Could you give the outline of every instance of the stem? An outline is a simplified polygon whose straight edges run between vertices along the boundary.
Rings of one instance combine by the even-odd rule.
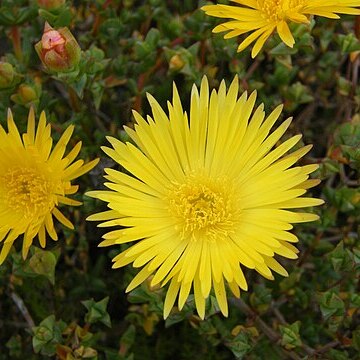
[[[10,37],[12,41],[13,46],[15,55],[19,61],[23,59],[23,56],[21,44],[21,37],[20,30],[18,26],[12,26],[10,30]]]
[[[161,67],[163,60],[162,60],[160,52],[159,52],[155,65],[146,72],[141,74],[138,79],[137,83],[138,93],[135,99],[133,107],[134,110],[140,113],[141,112],[142,102],[142,95],[141,93],[145,86],[148,79],[150,75],[154,73]]]
[[[322,347],[316,351],[318,355],[319,354],[325,353],[329,350],[338,346],[339,345],[341,345],[340,341],[336,340],[331,342],[330,342]]]
[[[78,96],[74,90],[71,86],[67,86],[68,90],[70,104],[72,108],[75,112],[80,112],[81,108]]]
[[[253,319],[254,322],[257,326],[270,341],[277,345],[281,338],[280,334],[279,334],[266,324],[255,311],[250,308],[242,299],[230,299],[230,301],[249,317]],[[293,351],[289,351],[280,347],[283,352],[284,352],[287,359],[297,360],[301,360],[301,357],[294,352]]]
[[[355,34],[358,39],[360,39],[360,16],[356,16],[355,20],[354,29]]]
[[[13,292],[10,294],[11,298],[21,313],[25,319],[30,329],[32,329],[35,325],[35,324],[29,312],[22,299],[14,292]]]

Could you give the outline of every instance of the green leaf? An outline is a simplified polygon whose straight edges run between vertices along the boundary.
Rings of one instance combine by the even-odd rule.
[[[98,81],[99,82],[94,82],[91,87],[91,90],[93,97],[95,107],[97,110],[101,107],[100,106],[104,91],[104,85],[102,82]]]
[[[114,40],[118,38],[124,30],[124,25],[119,18],[109,18],[111,19],[107,19],[101,24],[100,29],[102,35]]]
[[[349,95],[352,90],[352,85],[351,81],[350,81],[344,77],[339,76],[337,80],[338,83],[337,86],[339,93],[343,96],[349,96]]]
[[[67,325],[62,321],[55,321],[55,315],[51,315],[45,319],[36,327],[32,329],[34,334],[32,342],[35,353],[41,353],[42,355],[53,356],[56,351],[56,345],[62,343],[62,333]]]
[[[290,325],[281,325],[279,326],[280,332],[282,336],[281,343],[285,348],[289,350],[293,349],[302,345],[302,343],[299,332],[300,326],[300,321],[297,321]]]
[[[56,256],[50,251],[43,250],[36,247],[35,254],[29,259],[29,267],[35,274],[44,275],[54,286],[55,280],[55,269],[57,261]]]
[[[15,358],[19,358],[21,357],[22,349],[22,343],[21,345],[22,340],[20,335],[18,334],[11,336],[9,340],[7,341],[6,346],[9,350],[10,357],[11,356]]]
[[[342,53],[346,53],[345,54],[360,50],[360,43],[354,33],[351,32],[345,35],[341,34],[337,35],[336,42],[340,45]]]
[[[120,348],[119,352],[123,355],[126,355],[129,350],[133,345],[135,340],[136,333],[136,329],[134,325],[130,325],[123,335],[121,336],[120,343]]]
[[[85,321],[91,324],[98,322],[100,322],[109,327],[111,327],[111,323],[110,316],[107,311],[107,305],[110,297],[106,297],[100,301],[95,303],[94,299],[93,299],[82,301],[82,304],[85,306],[88,311],[86,315],[85,316]]]
[[[271,292],[272,291],[264,286],[256,286],[254,287],[254,291],[250,296],[250,302],[253,308],[254,308],[259,312],[261,313],[266,312],[269,307],[272,300]]]
[[[343,301],[336,293],[332,291],[328,291],[323,294],[322,295],[320,299],[320,309],[323,316],[325,320],[329,320],[332,316],[343,316],[345,312],[345,305]]]
[[[357,213],[358,209],[360,209],[360,189],[356,188],[350,188],[345,186],[337,189],[327,187],[324,189],[324,193],[328,200],[337,208],[342,212],[347,213]]]
[[[280,285],[280,289],[284,292],[289,292],[287,291],[295,290],[301,278],[303,270],[301,269],[296,269],[291,273],[290,273],[288,277],[281,279]]]
[[[225,344],[232,352],[236,357],[238,359],[243,359],[245,355],[249,353],[251,350],[253,346],[251,342],[251,336],[249,332],[245,331],[241,331],[237,336],[230,341],[227,341]]]
[[[328,353],[327,354],[327,358],[331,360],[347,360],[351,359],[349,356],[347,351],[343,350],[330,349]]]
[[[19,25],[29,20],[29,19],[36,18],[37,14],[37,10],[36,6],[28,6],[20,8],[16,7],[14,5],[10,7],[4,6],[0,6],[0,25],[10,26]]]
[[[353,331],[352,334],[352,346],[357,350],[360,352],[360,329]]]
[[[350,271],[353,267],[354,264],[353,259],[351,252],[347,249],[344,249],[344,245],[342,240],[330,254],[329,252],[329,256],[332,264],[336,272],[343,271]]]
[[[63,8],[59,14],[58,14],[56,19],[54,22],[54,26],[58,28],[59,27],[66,27],[70,26],[72,18],[72,14],[70,8]]]
[[[297,104],[303,104],[308,103],[314,100],[313,96],[309,93],[309,89],[301,83],[300,82],[296,82],[289,87],[287,91],[286,97]]]
[[[85,74],[83,74],[74,81],[71,84],[72,88],[73,88],[80,99],[82,99],[87,81],[87,75]]]
[[[128,296],[128,301],[131,303],[136,304],[145,303],[153,300],[155,294],[147,290],[144,286],[141,286],[131,291]]]
[[[155,28],[151,28],[147,35],[145,39],[145,42],[151,46],[154,50],[156,48],[159,41],[161,37],[159,30]]]

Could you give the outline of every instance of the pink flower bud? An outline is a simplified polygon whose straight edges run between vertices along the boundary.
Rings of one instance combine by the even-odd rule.
[[[36,44],[35,48],[43,64],[49,72],[67,72],[75,70],[80,60],[81,50],[76,40],[69,30],[69,29],[65,27],[57,30],[53,29],[48,23],[46,23],[41,41]]]
[[[42,8],[47,10],[51,10],[56,9],[64,5],[66,1],[67,0],[37,0],[37,4]]]

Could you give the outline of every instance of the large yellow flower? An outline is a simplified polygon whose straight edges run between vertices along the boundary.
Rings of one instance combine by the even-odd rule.
[[[0,255],[0,265],[4,261],[10,250],[13,243],[19,236],[23,235],[22,255],[24,259],[34,239],[37,235],[41,246],[45,248],[47,232],[54,241],[58,239],[53,221],[53,217],[69,228],[73,228],[72,224],[62,213],[58,208],[58,204],[75,205],[81,205],[80,202],[70,199],[66,196],[76,193],[78,186],[72,185],[71,181],[92,169],[97,164],[98,159],[85,164],[83,160],[74,161],[81,148],[81,141],[64,157],[67,144],[74,130],[74,126],[69,126],[59,140],[52,151],[51,125],[46,123],[46,117],[44,111],[40,117],[39,123],[35,131],[35,116],[32,108],[28,118],[27,131],[21,137],[15,124],[10,110],[7,119],[8,133],[0,125],[0,241],[3,245]]]
[[[175,85],[172,104],[168,103],[169,115],[165,113],[153,97],[148,95],[153,115],[146,120],[134,111],[136,121],[135,130],[126,127],[126,132],[136,144],[124,143],[112,137],[107,138],[113,147],[102,149],[133,176],[111,169],[106,169],[107,187],[111,190],[93,191],[88,194],[107,202],[110,210],[90,216],[88,220],[105,221],[101,226],[119,226],[123,227],[105,234],[101,246],[116,245],[139,241],[113,259],[115,269],[133,263],[134,268],[143,267],[128,286],[129,292],[152,275],[151,286],[169,284],[164,307],[164,318],[168,315],[178,295],[178,308],[182,308],[192,288],[194,293],[197,310],[202,319],[205,314],[205,301],[213,287],[222,314],[228,315],[225,283],[235,295],[240,296],[240,288],[247,291],[247,284],[242,270],[243,266],[253,269],[268,279],[273,279],[272,270],[286,277],[287,271],[273,258],[276,254],[292,259],[296,258],[298,250],[291,244],[299,240],[289,231],[294,223],[318,220],[318,215],[287,210],[322,204],[322,200],[302,197],[307,189],[318,184],[318,180],[310,180],[308,175],[319,167],[315,164],[289,168],[309,151],[312,146],[306,146],[286,155],[301,139],[300,135],[293,136],[277,147],[273,149],[290,124],[290,118],[269,135],[271,129],[281,113],[282,106],[278,106],[266,119],[263,104],[253,111],[256,98],[255,92],[248,97],[245,92],[238,100],[238,78],[233,81],[228,91],[223,80],[218,91],[209,92],[208,82],[204,77],[199,94],[195,85],[192,90],[190,113],[184,112]]]
[[[336,19],[340,17],[337,14],[349,14],[360,15],[360,10],[353,7],[360,7],[360,0],[230,0],[241,6],[217,5],[209,5],[201,7],[208,15],[221,18],[229,18],[234,20],[216,26],[212,31],[216,33],[228,31],[224,38],[230,38],[251,32],[240,44],[238,48],[238,52],[242,51],[252,43],[256,41],[252,51],[253,58],[257,55],[270,35],[276,30],[283,42],[289,47],[293,47],[295,41],[288,25],[289,22],[302,23],[309,23],[309,15],[316,15]]]

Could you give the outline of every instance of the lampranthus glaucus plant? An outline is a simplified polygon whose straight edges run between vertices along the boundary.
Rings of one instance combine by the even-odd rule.
[[[46,247],[46,234],[48,233],[51,239],[57,240],[58,236],[54,224],[53,217],[67,227],[72,229],[73,225],[58,208],[59,204],[78,206],[82,203],[67,197],[77,192],[78,186],[71,183],[75,179],[92,169],[97,164],[98,158],[85,164],[83,160],[74,161],[81,148],[81,142],[77,143],[72,150],[65,155],[66,148],[74,129],[72,125],[66,129],[53,149],[52,148],[53,140],[51,136],[51,125],[47,124],[45,113],[41,113],[37,129],[35,125],[35,115],[32,107],[29,114],[26,132],[21,136],[13,119],[12,114],[9,110],[7,121],[8,133],[0,125],[0,243],[2,247],[0,255],[0,264],[4,262],[14,242],[19,237],[23,235],[22,254],[25,259],[33,240],[37,235],[41,247]]]
[[[168,103],[168,116],[152,96],[147,95],[153,114],[146,119],[134,112],[136,124],[134,129],[126,128],[127,133],[136,145],[107,137],[113,148],[103,147],[103,151],[128,171],[131,175],[111,169],[106,169],[106,186],[111,190],[93,191],[87,195],[106,201],[110,210],[89,216],[88,220],[105,221],[99,226],[108,227],[117,226],[123,227],[105,234],[100,246],[118,245],[138,241],[115,257],[113,267],[118,268],[132,263],[135,268],[143,267],[127,287],[127,293],[151,276],[151,286],[169,284],[164,305],[164,318],[168,316],[178,296],[179,309],[183,308],[192,288],[198,314],[203,319],[205,315],[205,302],[213,288],[221,312],[226,316],[228,312],[226,283],[235,296],[240,296],[240,289],[247,290],[248,286],[243,273],[243,267],[254,269],[267,279],[273,279],[272,270],[286,277],[287,273],[275,258],[275,254],[292,259],[297,258],[298,249],[293,245],[299,239],[290,232],[292,224],[317,220],[318,216],[310,213],[294,212],[293,208],[311,207],[322,204],[322,200],[303,196],[307,189],[319,184],[318,180],[309,178],[309,174],[317,170],[318,164],[291,167],[312,148],[308,145],[288,153],[301,139],[301,135],[293,136],[274,149],[274,147],[290,125],[291,119],[285,120],[275,131],[269,133],[282,112],[281,104],[266,118],[263,103],[255,109],[256,91],[249,96],[245,92],[238,98],[238,78],[234,79],[228,91],[223,80],[218,91],[214,90],[210,93],[207,79],[203,77],[200,91],[193,85],[189,115],[184,111],[175,84],[172,103]]]
[[[310,16],[315,15],[335,19],[339,18],[338,14],[343,14],[360,15],[360,9],[355,8],[360,6],[360,0],[230,0],[241,6],[233,6],[220,4],[203,6],[201,9],[208,15],[220,18],[226,18],[233,19],[214,27],[213,32],[218,33],[227,31],[224,37],[227,39],[251,32],[240,44],[238,48],[238,52],[242,51],[255,41],[251,54],[253,58],[257,56],[266,41],[275,30],[283,42],[288,46],[292,48],[295,42],[294,38],[289,27],[289,23],[309,23]]]

